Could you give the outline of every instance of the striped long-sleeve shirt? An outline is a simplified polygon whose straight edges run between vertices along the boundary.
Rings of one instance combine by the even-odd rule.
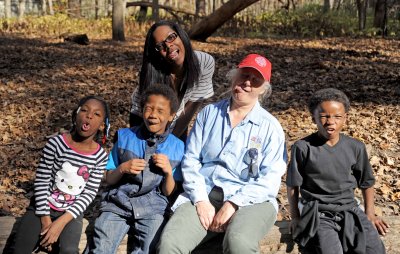
[[[79,152],[69,145],[63,135],[59,135],[50,139],[44,148],[37,170],[34,185],[34,190],[36,211],[36,215],[41,216],[49,215],[51,209],[70,212],[74,218],[82,214],[95,197],[99,187],[107,161],[107,154],[104,149],[99,146],[97,150],[89,154],[85,153]]]

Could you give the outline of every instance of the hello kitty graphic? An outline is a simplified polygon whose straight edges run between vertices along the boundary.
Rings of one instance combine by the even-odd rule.
[[[57,173],[55,178],[55,182],[53,186],[53,190],[49,200],[50,207],[55,210],[62,211],[75,202],[76,198],[80,195],[84,188],[89,178],[90,174],[87,166],[76,167],[72,165],[68,162],[64,162],[61,169]]]

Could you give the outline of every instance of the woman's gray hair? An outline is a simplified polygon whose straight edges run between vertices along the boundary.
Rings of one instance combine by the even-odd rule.
[[[265,92],[264,93],[260,95],[260,101],[261,101],[268,98],[271,94],[272,93],[272,89],[271,85],[269,81],[265,80],[263,84],[264,88],[265,88]],[[238,74],[239,68],[234,68],[236,69],[231,69],[226,75],[227,78],[231,86],[235,76]]]

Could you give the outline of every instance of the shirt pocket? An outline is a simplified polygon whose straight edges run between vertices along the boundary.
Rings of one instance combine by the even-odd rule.
[[[226,160],[228,168],[228,170],[236,176],[242,181],[248,182],[251,178],[256,179],[259,177],[260,171],[259,166],[260,168],[261,154],[259,149],[253,148],[248,148],[246,147],[241,149],[237,156],[233,154],[226,156]]]
[[[243,170],[247,170],[248,166],[244,163],[243,159],[248,149],[245,147],[237,149],[235,152],[227,152],[222,156],[221,160],[224,161],[227,169],[230,173],[240,178],[241,174]]]

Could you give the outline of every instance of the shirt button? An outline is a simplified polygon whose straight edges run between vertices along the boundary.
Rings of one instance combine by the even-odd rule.
[[[137,213],[136,216],[139,216],[139,213]]]

